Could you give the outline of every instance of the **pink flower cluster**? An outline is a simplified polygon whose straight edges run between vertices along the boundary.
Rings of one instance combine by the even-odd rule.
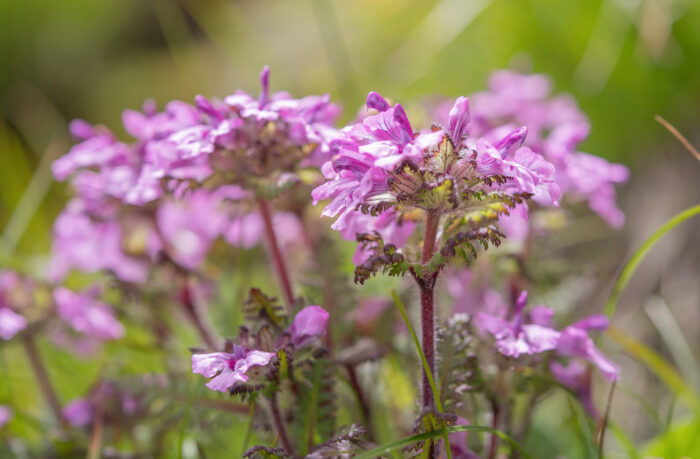
[[[470,206],[465,202],[472,193],[479,191],[528,196],[541,205],[557,205],[560,193],[559,185],[555,182],[555,166],[523,144],[528,132],[527,127],[510,127],[501,131],[498,137],[479,137],[468,135],[472,122],[468,99],[459,97],[451,107],[442,128],[436,125],[415,132],[401,104],[391,107],[379,94],[372,92],[367,96],[367,108],[374,113],[343,129],[339,138],[330,144],[335,156],[321,168],[328,181],[311,192],[315,204],[324,199],[332,199],[323,211],[323,216],[338,217],[332,227],[349,239],[359,232],[378,231],[388,241],[401,248],[413,231],[414,225],[404,220],[401,209],[419,208],[446,214],[460,214]],[[427,204],[420,199],[421,194],[428,193],[449,184],[449,203]],[[376,218],[365,215],[357,209],[363,206],[371,206],[378,203],[389,203],[392,207]]]
[[[472,111],[472,121],[466,129],[470,136],[482,137],[491,142],[495,142],[513,129],[522,126],[527,127],[528,135],[523,143],[540,154],[554,166],[554,180],[563,194],[573,199],[585,199],[591,208],[613,227],[620,227],[624,222],[624,215],[617,205],[615,186],[626,181],[629,174],[627,168],[619,164],[613,164],[601,158],[578,150],[578,145],[587,138],[590,129],[589,122],[570,95],[551,96],[552,86],[548,77],[540,74],[525,75],[510,71],[496,71],[490,78],[487,90],[473,95],[470,99]],[[448,118],[448,102],[438,108],[436,116],[443,121]]]
[[[71,268],[91,272],[103,270],[111,271],[122,281],[140,283],[147,279],[149,265],[164,256],[188,270],[200,268],[215,239],[223,237],[231,244],[249,247],[260,242],[262,220],[249,203],[254,196],[256,183],[250,177],[267,179],[276,174],[279,183],[297,180],[293,174],[300,168],[320,165],[328,155],[328,141],[336,132],[330,125],[339,111],[326,95],[294,99],[285,93],[269,94],[268,83],[269,70],[265,68],[261,76],[263,91],[257,99],[241,91],[225,98],[223,103],[198,96],[194,106],[178,101],[168,103],[164,112],[158,112],[153,102],[146,102],[141,113],[127,109],[123,116],[124,129],[136,139],[131,143],[122,142],[106,128],[92,126],[81,120],[71,123],[71,133],[82,141],[52,165],[56,180],[70,180],[76,195],[55,222],[52,273],[53,280],[61,280]],[[274,218],[289,225],[286,241],[294,240],[300,229],[296,216],[282,212]],[[206,180],[227,185],[212,187],[204,186]]]

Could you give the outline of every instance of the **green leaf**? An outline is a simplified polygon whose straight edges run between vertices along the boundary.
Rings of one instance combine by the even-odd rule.
[[[449,137],[446,134],[439,143],[436,150],[428,155],[428,160],[430,164],[430,168],[441,173],[446,173],[458,158],[453,144]]]
[[[425,441],[447,433],[470,432],[483,432],[493,434],[506,441],[526,458],[530,459],[531,457],[523,447],[512,438],[503,432],[489,427],[472,425],[460,425],[448,427],[444,429],[427,432],[415,435],[391,442],[355,456],[355,459],[373,459],[381,455],[413,444],[417,442]]]
[[[434,186],[422,188],[415,196],[415,201],[417,206],[427,210],[449,210],[455,208],[457,201],[455,195],[455,190],[453,180],[447,179]]]
[[[335,429],[335,419],[336,411],[334,381],[334,366],[326,359],[321,358],[314,361],[313,365],[305,370],[300,378],[301,380],[298,385],[297,406],[298,419],[295,425],[296,436],[303,456],[309,452],[313,445],[322,443],[330,439]]]
[[[643,260],[656,243],[668,232],[684,221],[700,213],[700,205],[697,205],[677,214],[670,219],[652,234],[637,250],[626,264],[617,279],[604,310],[605,314],[611,319],[614,315],[620,295]]]
[[[243,310],[247,319],[251,322],[259,322],[268,323],[276,327],[281,328],[285,327],[286,317],[285,310],[281,305],[277,304],[277,299],[266,295],[259,289],[255,288],[251,288],[249,292],[249,298],[244,304]]]
[[[440,395],[437,390],[434,378],[424,353],[411,322],[408,316],[405,308],[403,304],[395,290],[392,290],[392,297],[400,312],[408,330],[412,338],[417,351],[421,357],[422,365],[428,379],[438,413],[442,414],[444,412],[442,404],[440,400]],[[443,419],[443,427],[441,431],[445,442],[445,447],[448,459],[451,458],[451,452],[448,434]],[[430,439],[434,437],[426,437]]]

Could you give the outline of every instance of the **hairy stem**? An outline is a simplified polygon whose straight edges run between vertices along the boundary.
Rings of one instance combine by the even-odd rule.
[[[434,299],[434,286],[436,275],[432,275],[432,279],[424,279],[419,285],[421,292],[421,314],[422,336],[422,348],[426,358],[430,371],[435,375],[435,322]],[[437,233],[439,224],[439,216],[436,212],[428,211],[427,216],[421,261],[425,265],[431,258],[435,250]],[[427,373],[423,370],[423,407],[434,409],[435,405],[435,400],[430,385]]]
[[[288,307],[291,307],[295,302],[290,280],[283,256],[279,247],[272,220],[270,204],[264,197],[258,198],[258,203],[263,220],[265,229],[265,235],[272,260],[275,266]]]
[[[269,409],[273,426],[283,447],[288,454],[293,455],[294,451],[286,430],[285,426],[278,407],[276,396],[273,396],[268,399]]]
[[[66,422],[62,414],[61,406],[55,391],[51,384],[48,372],[42,361],[33,338],[28,332],[23,337],[23,344],[31,366],[36,378],[43,396],[56,419],[65,427]]]

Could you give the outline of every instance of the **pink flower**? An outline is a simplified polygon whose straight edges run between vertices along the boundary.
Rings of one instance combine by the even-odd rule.
[[[325,336],[329,314],[325,309],[315,305],[311,305],[306,307],[297,313],[289,330],[291,341],[295,346],[300,347],[306,346],[318,338]]]
[[[62,416],[72,427],[82,427],[86,426],[91,422],[93,415],[93,409],[89,400],[85,398],[76,398],[67,403],[62,410]]]
[[[192,354],[192,372],[203,375],[208,378],[213,378],[206,386],[212,390],[225,392],[239,382],[246,382],[249,378],[246,373],[254,366],[266,366],[275,355],[274,353],[254,350],[251,351],[235,344],[232,353],[219,352],[207,354]]]
[[[159,232],[163,237],[167,253],[179,264],[188,269],[193,270],[199,267],[206,257],[213,243],[222,233],[229,222],[222,208],[222,200],[216,195],[205,190],[198,190],[185,199],[178,201],[165,201],[158,210],[156,218]]]
[[[128,282],[141,283],[145,281],[147,275],[147,271],[145,263],[126,255],[122,249],[122,230],[118,222],[96,222],[84,213],[68,208],[61,213],[54,223],[54,232],[53,251],[50,270],[51,278],[55,281],[61,280],[73,268],[88,272],[95,272],[103,270],[113,271],[118,278]]]
[[[13,311],[8,307],[0,307],[0,337],[4,340],[8,340],[15,336],[20,331],[26,327],[27,323],[26,319]]]
[[[590,128],[587,118],[580,110],[575,100],[569,95],[551,96],[552,86],[548,77],[539,74],[525,75],[510,71],[498,71],[493,73],[489,81],[489,89],[471,96],[472,121],[465,131],[470,136],[481,137],[488,142],[495,143],[506,132],[518,126],[525,126],[529,132],[525,144],[554,165],[556,169],[553,179],[563,194],[575,199],[586,199],[590,207],[613,227],[620,227],[624,221],[624,215],[616,205],[615,186],[625,182],[628,177],[628,170],[624,166],[611,163],[601,158],[577,151],[578,144],[587,138]],[[443,124],[451,114],[447,104],[441,104],[435,112]],[[506,152],[509,160],[511,155]]]
[[[95,288],[79,293],[74,292],[63,287],[59,287],[53,291],[53,296],[59,316],[69,324],[76,331],[90,337],[105,340],[112,340],[121,338],[125,335],[125,330],[122,324],[114,318],[112,309],[106,304],[97,299],[98,292]]]
[[[12,419],[14,415],[13,410],[9,407],[4,405],[0,405],[0,429],[4,426]]]
[[[571,360],[566,366],[553,360],[549,367],[552,374],[556,380],[576,393],[582,405],[588,414],[595,419],[599,417],[593,401],[591,387],[591,373],[588,367],[577,360]]]

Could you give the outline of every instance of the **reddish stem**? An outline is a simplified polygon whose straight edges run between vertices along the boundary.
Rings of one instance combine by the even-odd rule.
[[[219,348],[217,341],[213,336],[212,332],[207,328],[202,320],[192,297],[192,293],[191,288],[186,279],[185,284],[181,292],[180,302],[187,316],[195,327],[203,340],[212,350],[218,350]]]
[[[271,258],[276,269],[281,285],[287,304],[291,307],[295,301],[287,269],[280,249],[278,243],[272,220],[270,205],[266,199],[262,197],[258,199],[258,203],[263,220],[265,229],[265,233]]]
[[[499,423],[500,412],[500,408],[498,404],[495,400],[491,400],[492,408],[492,412],[493,416],[492,421],[492,426],[493,430],[498,429]],[[489,449],[489,459],[495,458],[498,446],[498,436],[494,434],[491,434],[490,444]]]
[[[42,394],[56,419],[60,422],[62,426],[66,427],[66,422],[62,414],[61,406],[55,391],[51,384],[47,370],[42,361],[33,338],[29,332],[23,335],[23,343],[27,356],[40,388]]]
[[[421,314],[422,336],[422,346],[428,366],[432,374],[435,375],[435,322],[434,299],[434,286],[437,274],[433,274],[429,279],[425,278],[418,282],[421,292]],[[421,262],[424,266],[431,259],[435,250],[436,240],[440,217],[438,213],[428,210],[427,215]],[[432,392],[428,378],[427,373],[423,370],[423,407],[434,409],[435,405],[434,395]]]
[[[277,403],[276,397],[273,395],[269,400],[269,405],[272,423],[282,444],[283,447],[288,454],[293,455],[294,450],[288,436],[285,425],[280,413]]]

